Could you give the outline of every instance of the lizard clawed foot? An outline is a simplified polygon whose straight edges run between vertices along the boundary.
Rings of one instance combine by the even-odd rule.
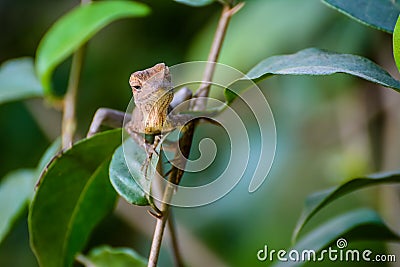
[[[159,156],[159,154],[156,150],[156,148],[158,144],[158,141],[156,144],[156,142],[153,144],[145,143],[145,150],[148,158],[151,158],[153,154],[157,154],[155,155]]]
[[[152,210],[148,210],[148,213],[157,219],[161,219],[163,217],[163,213],[159,210],[158,211]]]
[[[151,162],[152,154],[148,155],[147,156],[141,167],[141,170],[144,174],[146,179],[149,180],[148,176],[147,175],[148,168]]]
[[[154,154],[158,156],[159,156],[159,154],[156,150],[156,148],[161,139],[160,136],[156,136],[153,144],[145,143],[144,144],[145,149],[147,157],[146,158],[142,165],[141,170],[145,175],[145,176],[148,180],[146,173],[147,175],[148,168],[151,163],[152,158]]]
[[[152,197],[150,197],[149,200],[150,207],[153,209],[148,210],[148,213],[157,219],[161,219],[163,216],[163,212],[157,207],[153,201]]]

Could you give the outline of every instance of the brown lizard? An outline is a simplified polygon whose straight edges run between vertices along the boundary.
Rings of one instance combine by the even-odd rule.
[[[179,126],[183,126],[187,121],[191,119],[191,115],[175,114],[169,114],[170,106],[174,96],[172,89],[171,78],[169,68],[163,63],[159,63],[153,67],[132,73],[130,77],[129,83],[131,87],[136,107],[133,112],[131,121],[124,127],[130,134],[135,133],[150,135],[158,135],[162,132],[168,132]]]
[[[148,162],[154,152],[154,148],[158,145],[160,134],[171,131],[178,127],[185,125],[193,116],[186,114],[171,114],[170,111],[182,102],[191,98],[192,94],[189,89],[183,88],[177,92],[174,97],[169,68],[163,63],[159,63],[152,67],[141,71],[137,71],[131,74],[129,81],[134,98],[135,106],[129,121],[125,126],[126,130],[135,141],[140,145],[144,145],[148,158],[143,167],[146,173]],[[125,113],[107,108],[100,108],[96,113],[94,117],[87,136],[89,137],[98,132],[102,124],[113,127],[122,127]]]
[[[175,114],[169,114],[169,108],[174,96],[172,89],[171,77],[169,69],[164,63],[159,63],[153,67],[140,71],[135,72],[131,74],[129,81],[132,91],[136,108],[133,111],[131,120],[126,124],[125,128],[132,138],[140,144],[144,144],[146,152],[148,156],[147,160],[143,165],[145,175],[147,168],[155,149],[159,142],[161,134],[173,130],[177,127],[185,125],[191,119],[191,115]],[[143,140],[142,134],[145,135]]]

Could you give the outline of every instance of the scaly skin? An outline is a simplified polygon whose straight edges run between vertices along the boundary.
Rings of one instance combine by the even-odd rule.
[[[125,128],[132,138],[139,144],[144,146],[148,157],[141,168],[146,175],[147,169],[155,148],[160,140],[160,134],[171,131],[178,127],[184,126],[193,116],[182,114],[168,114],[170,104],[174,96],[172,89],[171,78],[169,68],[163,63],[159,63],[153,67],[140,71],[135,72],[131,74],[129,82],[133,92],[134,100],[136,106],[132,114],[131,120],[126,124]]]
[[[127,131],[132,135],[132,133],[136,133],[150,135],[157,135],[164,131],[170,131],[172,127],[170,122],[167,120],[168,108],[173,98],[171,79],[168,67],[163,63],[159,63],[153,67],[140,71],[135,72],[131,74],[129,82],[132,90],[136,107],[133,112],[131,121],[126,126]]]

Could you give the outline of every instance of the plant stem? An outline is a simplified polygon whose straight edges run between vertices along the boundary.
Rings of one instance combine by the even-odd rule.
[[[73,141],[76,128],[76,101],[79,83],[80,76],[83,62],[84,52],[84,48],[82,47],[75,52],[73,56],[70,74],[67,92],[64,99],[63,117],[62,124],[62,146],[64,150],[72,146]]]
[[[229,4],[224,5],[222,12],[209,54],[208,59],[209,63],[207,65],[203,76],[202,83],[195,96],[196,97],[208,97],[210,86],[215,70],[215,62],[217,62],[231,16],[237,12],[245,3],[240,3],[232,8]],[[158,260],[163,235],[166,223],[168,219],[169,208],[169,204],[175,189],[173,185],[168,184],[165,189],[160,209],[162,215],[157,220],[150,252],[148,264],[148,267],[156,267]],[[183,136],[179,141],[183,156],[187,159],[189,155],[194,133],[195,123],[192,121],[185,126],[186,130]],[[168,179],[171,183],[178,184],[185,170],[180,170],[173,166]],[[183,266],[182,261],[179,253],[174,230],[172,226],[171,232],[175,254],[178,253],[175,257],[177,266]],[[206,106],[206,98],[195,99],[192,109],[195,110],[203,110]]]
[[[167,225],[171,239],[171,242],[172,248],[171,248],[174,259],[175,265],[177,267],[182,267],[184,266],[183,261],[177,239],[177,236],[174,223],[173,217],[173,213],[171,209],[168,211],[169,217],[167,221],[168,225]],[[161,157],[157,164],[157,173],[162,174],[164,174],[164,172],[162,163],[162,159]],[[158,187],[156,188],[157,192],[161,192],[161,185],[157,183],[156,185]],[[162,156],[162,153],[159,154]]]
[[[218,61],[219,56],[231,17],[243,7],[244,3],[242,2],[232,8],[228,5],[224,5],[221,16],[219,20],[207,61],[208,62],[202,78],[202,83],[195,95],[197,97],[207,97],[211,86],[211,82],[215,71],[216,62]],[[198,99],[197,100],[194,105],[193,110],[204,110],[206,105],[206,98]]]
[[[64,104],[63,108],[62,131],[62,148],[67,149],[71,147],[73,143],[76,129],[76,101],[79,83],[81,71],[83,63],[84,53],[85,47],[84,45],[77,49],[73,56],[68,84],[67,92],[64,98],[63,104]],[[81,5],[89,4],[92,0],[81,0]]]
[[[75,260],[80,263],[86,267],[95,267],[97,266],[82,254],[78,254],[77,256],[76,254]]]
[[[172,210],[170,210],[169,215],[168,224],[168,228],[170,233],[171,239],[171,243],[176,267],[182,267],[184,266],[182,257],[181,256],[179,245],[177,239],[177,235],[173,217],[172,214],[173,216]]]
[[[174,187],[169,184],[168,184],[164,192],[161,207],[159,208],[162,213],[161,217],[157,219],[156,225],[153,237],[153,239],[150,252],[148,264],[148,267],[156,267],[157,265],[160,250],[164,231],[167,220],[168,220],[169,206],[168,204],[172,197],[174,191]]]

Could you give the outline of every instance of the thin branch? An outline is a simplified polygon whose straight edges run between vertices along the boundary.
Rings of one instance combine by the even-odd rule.
[[[80,263],[86,267],[95,267],[97,266],[82,254],[78,254],[77,256],[76,254],[75,260]]]
[[[208,58],[208,62],[203,77],[201,86],[194,97],[208,97],[210,86],[215,70],[215,62],[217,62],[222,45],[231,16],[237,12],[244,4],[240,3],[232,8],[228,5],[224,5]],[[148,267],[156,267],[158,260],[163,235],[166,223],[168,219],[169,208],[169,204],[175,189],[173,185],[168,184],[165,189],[160,209],[162,215],[157,220],[150,252],[148,264]],[[179,141],[179,146],[185,161],[189,156],[195,128],[195,122],[192,121],[185,126],[185,133]],[[173,166],[168,179],[171,183],[178,184],[184,172],[184,171]],[[195,99],[192,109],[195,110],[203,110],[206,106],[205,98]],[[172,239],[176,238],[172,228]],[[178,261],[182,264],[181,260]]]
[[[202,83],[199,88],[194,97],[207,97],[211,86],[211,82],[215,71],[216,62],[218,61],[219,56],[231,17],[243,7],[244,2],[242,2],[232,8],[228,5],[224,5],[221,16],[219,20],[218,26],[215,33],[213,41],[207,61],[208,62],[202,78]],[[197,99],[194,105],[193,110],[204,110],[206,105],[206,98]]]
[[[63,104],[64,104],[63,108],[62,131],[62,146],[64,150],[72,146],[76,129],[76,101],[79,83],[81,71],[83,63],[85,45],[83,45],[77,49],[73,56],[68,85],[67,92],[64,98]],[[81,5],[89,4],[92,0],[81,0]]]
[[[176,267],[182,267],[184,266],[180,248],[178,244],[174,221],[173,218],[173,213],[172,209],[169,209],[169,217],[167,221],[168,225],[167,225],[169,232],[169,233],[171,240],[171,245],[172,245],[171,249]],[[160,153],[160,159],[157,164],[157,173],[162,174],[164,177],[164,169],[162,163],[162,157],[163,153]],[[157,191],[158,194],[162,192],[161,184],[159,183],[155,183],[154,186],[153,190]]]
[[[166,223],[168,219],[169,207],[168,203],[169,203],[172,197],[174,191],[174,187],[169,184],[168,184],[166,188],[165,189],[161,205],[160,210],[163,214],[157,220],[153,237],[150,253],[148,263],[148,267],[156,267],[157,265],[160,250],[164,231]]]
[[[74,136],[76,129],[76,100],[78,89],[80,76],[83,62],[84,52],[84,48],[82,47],[75,52],[73,56],[70,74],[67,92],[64,99],[64,104],[62,126],[62,145],[63,149],[71,147],[73,142]]]
[[[183,267],[184,265],[182,257],[180,251],[181,251],[179,246],[177,238],[177,234],[173,216],[172,210],[170,210],[169,215],[168,224],[168,228],[171,238],[171,242],[172,248],[175,264],[176,267]]]

